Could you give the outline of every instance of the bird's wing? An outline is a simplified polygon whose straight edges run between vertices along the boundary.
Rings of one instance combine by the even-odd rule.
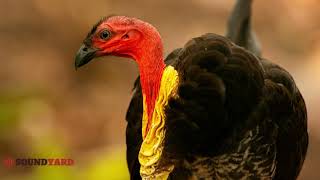
[[[277,134],[277,128],[268,117],[262,117],[262,113],[254,114],[260,103],[264,87],[264,73],[262,65],[258,58],[248,51],[234,44],[227,38],[214,34],[207,34],[191,40],[179,51],[179,55],[175,62],[175,67],[179,74],[180,80],[178,88],[178,98],[170,99],[166,111],[166,133],[164,151],[168,159],[185,162],[186,157],[192,157],[187,161],[188,167],[179,168],[178,164],[172,176],[180,169],[187,168],[198,178],[220,177],[224,178],[249,177],[270,177],[274,174],[276,153],[275,145]],[[254,157],[259,153],[260,159]]]
[[[248,143],[253,156],[262,158],[260,163],[251,158],[248,163],[259,164],[256,168],[251,169],[255,176],[263,177],[261,171],[266,171],[266,177],[281,177],[280,172],[289,177],[296,177],[300,169],[304,159],[307,147],[307,133],[305,104],[290,74],[281,68],[257,57],[248,51],[234,44],[226,38],[215,34],[206,34],[206,35],[192,39],[179,52],[175,62],[175,67],[179,73],[180,79],[178,90],[178,98],[172,98],[166,109],[166,127],[165,148],[166,156],[178,160],[193,155],[204,157],[220,157],[224,154],[239,154],[242,140],[244,140],[248,132],[258,138],[254,143]],[[260,129],[259,134],[252,134],[256,128]],[[242,151],[244,156],[247,151]],[[229,164],[235,160],[230,160]]]
[[[234,44],[226,38],[215,34],[207,34],[200,37],[195,38],[189,41],[181,51],[180,49],[178,60],[175,61],[175,65],[180,77],[180,83],[178,89],[179,98],[174,98],[170,100],[167,108],[166,135],[166,140],[165,151],[172,154],[176,157],[183,156],[187,153],[195,153],[201,155],[213,155],[219,153],[231,144],[226,143],[231,136],[251,124],[247,120],[254,107],[258,104],[263,91],[264,81],[262,65],[257,58],[248,51]],[[256,126],[256,122],[252,122],[252,126]]]

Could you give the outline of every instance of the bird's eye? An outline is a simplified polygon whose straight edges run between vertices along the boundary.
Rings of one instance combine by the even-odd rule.
[[[103,30],[100,34],[100,38],[104,40],[108,39],[111,35],[110,31],[106,30]]]

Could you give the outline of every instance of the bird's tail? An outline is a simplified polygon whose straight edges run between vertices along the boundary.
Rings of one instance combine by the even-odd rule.
[[[238,45],[243,47],[255,54],[255,55],[260,56],[261,54],[260,44],[257,39],[255,33],[252,31],[251,26],[251,5],[253,0],[236,0],[236,3],[228,21],[227,30],[226,36]]]

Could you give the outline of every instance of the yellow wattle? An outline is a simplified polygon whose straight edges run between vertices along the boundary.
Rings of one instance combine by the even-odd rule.
[[[144,95],[143,97],[143,108],[142,129],[142,133],[143,141],[140,150],[138,158],[141,166],[140,170],[140,174],[143,179],[152,179],[163,180],[167,179],[170,173],[174,169],[174,165],[170,164],[163,165],[159,166],[159,162],[163,151],[164,144],[165,131],[164,127],[166,119],[165,114],[165,107],[168,103],[169,99],[177,96],[177,89],[179,81],[178,72],[171,66],[167,66],[164,70],[161,80],[160,87],[158,95],[153,112],[149,129],[149,131],[145,135],[148,121],[147,107]]]

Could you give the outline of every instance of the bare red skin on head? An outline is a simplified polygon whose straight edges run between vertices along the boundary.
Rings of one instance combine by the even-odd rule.
[[[162,76],[165,65],[163,55],[163,46],[160,35],[156,29],[151,25],[138,19],[121,16],[114,16],[109,18],[108,18],[98,26],[95,34],[92,39],[92,46],[100,49],[97,56],[112,55],[124,57],[129,57],[135,60],[138,65],[140,73],[140,82],[142,87],[142,91],[146,98],[148,121],[145,135],[149,130],[156,100],[158,96]],[[111,37],[107,40],[102,40],[99,35],[104,29],[108,29],[111,33]]]

